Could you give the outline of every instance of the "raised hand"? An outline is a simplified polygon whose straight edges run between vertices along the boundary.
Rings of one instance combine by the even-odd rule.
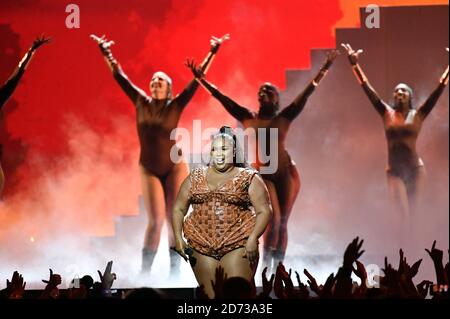
[[[59,297],[59,292],[58,285],[60,285],[62,281],[61,276],[58,274],[54,274],[52,269],[49,269],[50,274],[49,276],[49,280],[42,280],[42,282],[47,284],[41,297],[41,298],[46,299],[50,298],[55,299]]]
[[[113,261],[109,261],[103,273],[103,275],[100,270],[97,271],[99,275],[102,287],[102,289],[106,291],[111,289],[113,283],[117,278],[116,274],[111,272],[112,271],[112,267]]]
[[[363,51],[362,49],[356,50],[358,51],[353,50],[350,44],[346,44],[342,43],[341,45],[347,52],[349,60],[352,65],[354,65],[358,63],[359,55],[364,52]]]
[[[435,239],[432,245],[431,251],[427,249],[425,249],[435,264],[436,263],[442,263],[443,257],[443,251],[435,248],[436,244],[436,240]]]
[[[338,50],[332,50],[327,52],[327,64],[330,64],[334,62],[334,60],[342,53]]]
[[[304,273],[307,277],[308,278],[307,282],[313,292],[315,292],[319,297],[321,294],[321,290],[318,285],[315,278],[309,273],[307,269],[304,269]]]
[[[201,68],[202,67],[197,66],[197,65],[194,59],[187,59],[185,63],[185,67],[186,65],[191,71],[196,79],[200,79],[204,77],[204,74]]]
[[[279,299],[287,299],[287,292],[286,292],[283,284],[283,280],[285,276],[285,269],[281,262],[279,262],[279,263],[276,270],[273,288],[274,290],[275,296]]]
[[[216,269],[215,276],[215,281],[210,280],[212,281],[211,282],[214,292],[215,299],[218,299],[223,298],[223,286],[228,277],[226,273],[224,272],[224,268],[220,266],[219,265]]]
[[[332,50],[328,52],[327,53],[327,58],[325,62],[320,69],[320,70],[312,81],[311,84],[317,87],[325,77],[333,63],[336,58],[340,53],[338,50]]]
[[[46,38],[44,37],[46,36],[42,35],[38,37],[34,40],[34,41],[31,47],[30,46],[30,51],[35,51],[44,44],[46,44],[50,42],[51,40],[51,38]]]
[[[399,262],[398,271],[401,272],[404,270],[402,268],[404,264],[406,262],[406,258],[404,258],[404,253],[402,249],[400,249],[399,252]]]
[[[385,257],[384,261],[385,267],[381,270],[384,272],[385,276],[380,279],[380,283],[385,286],[390,287],[396,287],[398,283],[399,279],[398,271],[394,269],[390,263],[388,263],[388,261],[387,257]]]
[[[308,290],[306,285],[301,282],[300,276],[298,272],[296,270],[295,272],[297,281],[299,289],[299,297],[302,299],[307,299],[309,296],[309,290]]]
[[[403,252],[401,248],[399,252],[400,258],[399,267],[397,272],[398,276],[397,275],[400,291],[404,296],[408,296],[415,297],[419,296],[418,292],[412,280],[416,275],[420,266],[422,259],[421,259],[416,262],[411,267],[407,262],[407,260]]]
[[[50,274],[49,276],[49,280],[42,280],[42,282],[47,284],[47,287],[55,288],[59,285],[61,284],[62,280],[61,281],[61,276],[58,274],[54,274],[52,269],[49,269]]]
[[[384,273],[386,277],[389,273],[396,272],[396,271],[388,261],[387,257],[385,257],[384,262],[384,268],[382,268],[383,273],[384,271]]]
[[[332,297],[332,290],[337,279],[334,275],[334,273],[333,273],[331,274],[330,274],[321,290],[321,297],[324,298],[328,298]]]
[[[363,244],[364,240],[359,241],[359,237],[356,237],[348,246],[344,254],[344,259],[343,266],[348,269],[353,269],[352,265],[364,252],[364,250],[360,251]]]
[[[7,280],[7,284],[6,289],[8,296],[6,296],[10,299],[21,299],[25,290],[26,283],[21,275],[16,270],[13,274],[11,281]]]
[[[261,294],[262,296],[266,298],[269,297],[270,294],[273,288],[273,284],[275,276],[273,273],[268,281],[266,274],[267,274],[267,267],[265,267],[262,272],[262,286],[263,290]]]
[[[352,269],[354,270],[353,271],[357,277],[361,279],[361,285],[366,285],[367,277],[367,272],[364,265],[359,261],[357,259],[356,263],[357,267]]]
[[[218,38],[214,36],[212,36],[210,41],[211,47],[215,50],[217,50],[220,45],[224,42],[230,39],[230,35],[228,34],[226,34],[220,38]]]
[[[436,239],[433,243],[431,250],[425,249],[431,258],[434,264],[436,273],[437,281],[438,284],[448,284],[448,279],[447,272],[444,267],[443,262],[443,251],[435,248],[436,244]]]
[[[410,267],[409,272],[410,278],[414,278],[417,274],[421,263],[422,261],[422,259],[420,259],[417,261]]]
[[[284,289],[285,295],[287,299],[293,299],[298,297],[298,291],[295,290],[294,287],[291,277],[292,270],[290,268],[288,273],[283,264],[282,265],[281,261],[277,269],[277,272],[279,272],[281,280],[284,285]]]
[[[110,50],[111,46],[116,43],[115,42],[111,40],[109,42],[106,38],[104,34],[102,37],[99,37],[93,34],[91,34],[90,37],[92,39],[99,45],[100,49],[104,52]]]

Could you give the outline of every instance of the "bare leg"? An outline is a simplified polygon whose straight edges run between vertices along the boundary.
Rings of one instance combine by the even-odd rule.
[[[248,259],[244,257],[245,249],[243,248],[238,248],[224,255],[220,261],[220,265],[224,268],[224,272],[228,278],[235,277],[240,277],[246,279],[251,285],[253,294],[256,295],[256,290],[254,278],[257,267],[257,262],[252,268]]]
[[[422,203],[422,199],[426,186],[426,182],[427,176],[425,166],[416,167],[413,178],[406,184],[409,201],[410,209],[415,211],[416,209],[420,209]]]
[[[164,187],[166,196],[166,220],[168,228],[169,240],[169,247],[175,246],[174,238],[171,225],[172,213],[175,200],[180,188],[183,181],[189,174],[189,172],[187,164],[183,162],[179,163],[174,166],[166,179]],[[177,253],[170,249],[169,257],[170,255],[170,275],[178,275],[181,261],[181,257]]]
[[[193,257],[197,261],[192,268],[195,276],[200,287],[202,285],[204,286],[204,290],[206,294],[210,299],[214,298],[214,291],[211,282],[215,280],[216,269],[219,265],[219,261],[211,257],[203,255],[195,251],[194,250]]]
[[[280,225],[278,237],[277,250],[275,263],[283,262],[287,247],[288,241],[288,221],[294,204],[300,190],[300,178],[297,170],[295,166],[291,165],[289,169],[289,175],[282,180],[276,184],[278,197],[279,198],[281,215],[280,218]]]
[[[412,247],[416,247],[417,241],[416,234],[418,229],[417,228],[420,223],[420,219],[423,214],[420,213],[424,211],[422,198],[425,191],[426,185],[427,176],[425,166],[415,168],[413,178],[410,179],[406,185],[406,188],[409,201],[410,213],[410,232],[409,236]]]
[[[407,189],[405,184],[403,180],[399,177],[388,173],[388,184],[391,202],[393,208],[395,213],[400,215],[399,225],[398,229],[399,239],[399,246],[405,249],[406,245],[410,242],[409,238],[410,230],[410,211],[408,201]]]
[[[270,180],[264,179],[264,181],[268,189],[273,211],[273,215],[270,221],[264,234],[263,258],[263,262],[264,266],[268,268],[269,273],[273,272],[273,268],[277,266],[272,264],[274,251],[276,250],[278,240],[278,236],[280,224],[280,207],[278,197],[275,186]]]
[[[406,186],[404,182],[400,177],[388,174],[388,182],[389,192],[392,204],[395,210],[399,211],[403,222],[407,222],[409,219],[409,208],[407,191]]]
[[[220,265],[224,268],[224,271],[228,278],[233,277],[240,277],[244,278],[250,282],[254,285],[254,276],[257,268],[257,264],[252,268],[250,264],[248,259],[244,257],[245,250],[243,247],[234,250],[224,255],[220,261]]]
[[[161,231],[165,215],[165,204],[164,191],[161,182],[159,178],[146,172],[142,165],[140,168],[141,175],[142,193],[144,201],[144,205],[146,209],[148,217],[148,222],[145,234],[144,243],[142,271],[150,271],[151,266],[159,244]]]

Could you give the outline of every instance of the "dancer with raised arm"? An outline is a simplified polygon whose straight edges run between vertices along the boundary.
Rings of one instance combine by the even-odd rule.
[[[206,80],[204,74],[192,62],[189,66],[196,78],[208,92],[218,100],[232,116],[246,128],[253,128],[258,135],[258,129],[265,129],[265,136],[257,135],[257,147],[267,151],[272,149],[270,143],[279,143],[275,154],[270,154],[270,161],[265,163],[257,156],[256,168],[260,171],[268,189],[274,213],[264,237],[264,264],[271,270],[277,266],[278,262],[283,261],[286,252],[288,240],[287,228],[291,211],[300,189],[300,178],[295,165],[285,147],[285,142],[291,122],[302,112],[309,97],[325,76],[339,52],[334,50],[329,52],[325,62],[318,73],[303,91],[295,98],[293,102],[280,111],[278,90],[272,83],[263,83],[258,92],[259,111],[255,113],[237,103],[223,94],[213,85]],[[269,167],[273,162],[277,163],[275,172],[265,173],[263,169]],[[277,130],[278,139],[271,142],[270,130]]]
[[[43,36],[39,36],[33,43],[29,49],[23,57],[10,77],[0,88],[0,112],[9,98],[10,98],[22,77],[30,62],[36,51],[44,44],[49,43],[50,39]],[[4,185],[5,180],[3,171],[0,160],[0,196],[1,196]],[[2,149],[0,144],[0,156],[1,158]]]
[[[412,105],[413,91],[408,85],[401,83],[396,86],[393,93],[394,104],[390,105],[382,100],[370,83],[359,64],[359,56],[364,50],[353,50],[350,44],[342,44],[348,53],[348,57],[354,73],[373,106],[383,120],[384,127],[388,150],[388,157],[387,176],[390,195],[406,223],[410,228],[410,218],[411,210],[417,207],[425,187],[426,174],[424,163],[417,153],[416,148],[416,143],[424,121],[433,109],[448,83],[449,71],[448,66],[442,75],[437,86],[425,102],[416,109]]]
[[[91,35],[92,39],[96,41],[115,79],[133,103],[136,109],[136,115],[137,129],[141,148],[139,162],[144,204],[148,214],[148,223],[144,240],[144,247],[142,253],[142,272],[150,271],[159,244],[161,231],[165,218],[169,223],[174,201],[182,182],[189,173],[187,164],[181,160],[176,164],[171,158],[171,149],[175,147],[175,141],[170,139],[171,131],[177,128],[179,119],[184,109],[191,99],[198,88],[197,82],[193,79],[179,95],[172,97],[172,80],[168,75],[160,71],[154,74],[150,82],[150,97],[130,81],[111,52],[111,45],[115,43],[104,38]],[[230,38],[226,35],[221,38],[211,37],[211,50],[201,65],[202,72],[206,72],[214,58],[221,44]],[[177,275],[179,269],[179,256],[172,250],[170,254],[171,274]],[[169,231],[169,245],[174,246],[173,235]],[[181,148],[178,153],[182,159]]]

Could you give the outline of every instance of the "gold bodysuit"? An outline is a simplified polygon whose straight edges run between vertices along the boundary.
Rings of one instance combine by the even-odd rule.
[[[257,172],[249,168],[245,168],[234,177],[222,184],[215,190],[211,190],[208,185],[206,178],[207,167],[200,167],[191,171],[190,178],[191,185],[189,197],[190,203],[194,210],[187,216],[184,222],[183,229],[184,235],[190,247],[202,254],[209,256],[219,260],[226,254],[235,249],[245,246],[247,239],[255,226],[256,220],[256,216],[254,212],[251,208],[251,203],[248,191],[249,186],[253,177]]]

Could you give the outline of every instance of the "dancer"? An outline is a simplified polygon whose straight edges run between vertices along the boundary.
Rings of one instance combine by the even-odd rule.
[[[278,142],[277,154],[270,154],[270,163],[264,163],[258,158],[255,166],[259,170],[268,189],[274,213],[264,237],[264,264],[271,270],[277,266],[278,262],[283,262],[287,247],[288,237],[287,230],[289,217],[294,203],[300,189],[300,178],[297,170],[285,147],[285,141],[291,123],[302,111],[308,99],[320,82],[325,76],[339,52],[334,50],[328,53],[326,61],[316,76],[309,84],[304,91],[300,93],[294,101],[280,112],[279,109],[279,91],[272,83],[265,83],[261,86],[258,93],[259,109],[258,113],[253,112],[241,106],[231,99],[223,94],[213,85],[208,82],[199,68],[192,64],[188,65],[201,85],[223,105],[228,112],[246,128],[253,128],[258,135],[258,129],[266,129],[266,136],[257,136],[257,147],[271,151],[269,134],[271,129],[276,129],[278,133]],[[270,166],[271,161],[278,162],[276,172],[272,173],[264,173],[262,168]]]
[[[0,87],[0,112],[4,105],[13,93],[23,75],[29,64],[35,52],[44,44],[48,43],[51,39],[41,36],[35,39],[31,46],[19,63],[13,73],[3,86]],[[4,185],[4,175],[0,161],[0,194],[1,196]],[[0,157],[1,155],[1,146],[0,148]]]
[[[262,179],[255,170],[248,167],[245,162],[242,151],[236,142],[236,138],[229,127],[222,127],[219,134],[215,135],[212,140],[211,151],[211,159],[208,167],[200,167],[192,170],[189,177],[183,182],[174,207],[172,224],[176,243],[176,251],[187,260],[189,254],[189,260],[199,285],[203,285],[205,292],[210,299],[215,297],[212,283],[218,267],[222,267],[225,275],[229,277],[243,277],[254,285],[254,276],[258,262],[258,239],[263,233],[271,217],[271,209],[268,192]],[[183,220],[191,204],[193,208],[193,212]],[[187,240],[187,244],[183,238],[183,233]]]
[[[421,106],[416,109],[412,106],[413,92],[409,86],[402,83],[397,85],[394,91],[394,105],[389,105],[381,99],[368,80],[358,63],[359,57],[363,50],[353,50],[350,44],[342,44],[348,53],[348,57],[354,73],[375,109],[382,118],[384,126],[388,149],[388,159],[387,176],[390,195],[399,210],[404,221],[411,227],[410,221],[411,210],[417,207],[424,189],[426,173],[423,161],[418,155],[416,149],[416,143],[424,121],[431,112],[448,83],[449,71],[448,65],[440,80],[438,86]]]
[[[170,139],[171,131],[177,128],[178,122],[182,112],[193,96],[198,87],[195,80],[191,81],[183,91],[172,99],[172,80],[168,75],[160,71],[155,73],[150,82],[150,97],[142,90],[133,84],[128,78],[111,52],[111,46],[115,42],[107,40],[104,36],[100,38],[91,34],[91,38],[97,42],[103,55],[117,82],[132,101],[136,108],[137,129],[141,148],[139,160],[143,199],[148,215],[148,225],[145,233],[144,246],[142,253],[142,272],[150,271],[159,243],[161,230],[165,219],[169,220],[173,206],[173,202],[183,180],[188,174],[188,165],[184,162],[174,163],[170,158],[171,149],[176,147],[175,141]],[[211,50],[201,65],[202,71],[206,72],[214,58],[220,46],[230,36],[226,35],[221,38],[211,37]],[[179,257],[172,250],[170,254],[171,275],[176,275],[179,270]],[[169,231],[169,245],[174,246],[172,233]],[[181,148],[178,152],[181,158]]]

